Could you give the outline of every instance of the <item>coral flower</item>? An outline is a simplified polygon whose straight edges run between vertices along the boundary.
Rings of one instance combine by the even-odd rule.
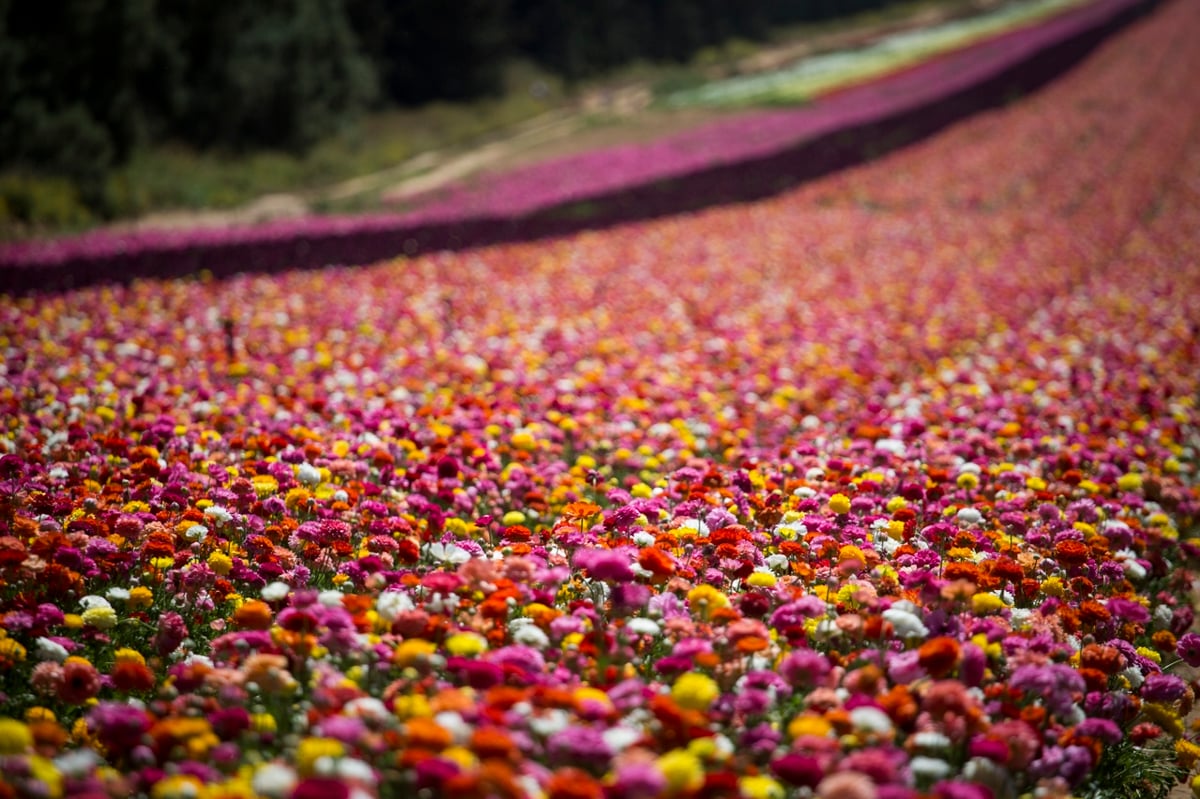
[[[950,673],[958,663],[961,648],[958,641],[949,637],[939,637],[928,640],[918,648],[918,659],[921,666],[933,677],[938,680]]]
[[[62,680],[58,687],[58,698],[69,704],[80,705],[98,694],[101,687],[101,680],[99,672],[89,663],[70,659],[63,665]]]

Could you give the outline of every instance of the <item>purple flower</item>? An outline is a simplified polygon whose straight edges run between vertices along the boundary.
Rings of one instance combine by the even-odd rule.
[[[649,763],[632,762],[619,768],[615,774],[612,795],[634,799],[652,799],[662,794],[668,785],[660,769]]]
[[[1052,663],[1041,665],[1027,664],[1017,668],[1010,679],[1010,687],[1023,691],[1032,696],[1040,697],[1047,709],[1059,716],[1067,715],[1074,705],[1076,693],[1082,695],[1085,691],[1086,685],[1083,679],[1075,669],[1063,664]]]
[[[818,652],[807,649],[797,649],[788,654],[781,663],[779,667],[779,674],[791,685],[797,687],[811,687],[821,684],[832,668],[825,656]]]
[[[1087,718],[1076,727],[1076,732],[1081,735],[1098,739],[1108,745],[1114,745],[1122,740],[1123,734],[1119,726],[1111,720],[1102,718]]]
[[[1190,666],[1195,667],[1200,667],[1200,634],[1190,632],[1181,636],[1178,640],[1176,650],[1176,654]]]
[[[814,788],[819,784],[825,775],[824,770],[816,757],[796,752],[792,752],[774,760],[770,765],[771,771],[782,780],[790,785]]]
[[[547,744],[548,754],[557,761],[567,763],[606,764],[611,758],[613,753],[600,732],[594,728],[582,726],[571,726],[552,737]]]
[[[609,582],[621,582],[632,581],[635,577],[629,556],[625,551],[599,548],[584,548],[577,553],[574,560],[576,567],[587,571],[593,579]]]
[[[1159,673],[1147,675],[1140,692],[1143,699],[1150,702],[1169,703],[1176,701],[1184,696],[1187,687],[1185,682],[1177,676]]]

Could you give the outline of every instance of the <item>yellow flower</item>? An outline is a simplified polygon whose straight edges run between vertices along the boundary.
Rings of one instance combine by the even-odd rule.
[[[1151,721],[1156,724],[1173,737],[1180,738],[1184,735],[1185,729],[1177,711],[1167,704],[1154,702],[1145,702],[1142,706],[1142,713]]]
[[[117,613],[109,606],[103,606],[86,609],[82,615],[82,619],[85,625],[93,627],[100,630],[106,630],[110,629],[116,625],[118,621]]]
[[[720,694],[720,689],[712,678],[704,674],[696,672],[687,672],[679,677],[674,683],[671,693],[673,699],[679,706],[688,709],[705,711]]]
[[[904,497],[898,496],[892,496],[886,504],[886,509],[889,513],[893,513],[908,506],[908,502]]]
[[[26,659],[27,651],[20,643],[10,638],[4,637],[0,637],[0,664],[9,665],[22,662]]]
[[[0,755],[12,755],[25,753],[33,746],[33,737],[28,725],[18,720],[6,717],[0,719]]]
[[[418,694],[397,696],[393,702],[393,709],[398,718],[402,720],[421,717],[428,717],[433,715],[432,707],[425,696]]]
[[[251,478],[251,482],[256,494],[260,499],[264,499],[278,490],[279,486],[277,479],[269,475],[257,475]]]
[[[1151,648],[1142,646],[1136,649],[1136,653],[1151,660],[1157,664],[1161,665],[1162,657],[1159,652]]]
[[[956,484],[961,488],[967,490],[973,490],[979,485],[979,477],[975,474],[971,472],[962,472],[956,479]]]
[[[250,718],[251,728],[260,733],[274,733],[277,729],[277,723],[275,717],[269,713],[252,714]]]
[[[668,792],[674,794],[695,791],[704,785],[705,773],[701,762],[696,756],[683,749],[675,749],[658,758],[656,764],[666,779]]]
[[[865,561],[865,556],[862,550],[857,546],[850,544],[845,544],[839,550],[839,561],[843,562],[850,561],[857,561],[861,563]]]
[[[769,777],[762,775],[742,776],[738,782],[739,790],[742,796],[748,799],[782,799],[785,795],[783,787],[777,782]]]
[[[393,663],[403,668],[415,665],[428,659],[436,650],[436,644],[422,639],[406,639],[398,645],[393,655]]]
[[[772,587],[776,585],[777,581],[776,577],[772,573],[763,571],[755,571],[748,576],[746,580],[747,585],[755,587]]]
[[[995,594],[984,592],[973,595],[971,599],[972,607],[972,611],[977,615],[985,615],[1002,609],[1008,607],[1002,598]]]
[[[224,576],[228,574],[232,568],[232,559],[222,551],[213,551],[208,557],[207,562],[213,571],[219,575]]]
[[[133,610],[138,610],[148,608],[153,602],[153,593],[150,589],[143,586],[136,586],[130,590],[130,595],[126,605]]]
[[[289,490],[285,497],[285,505],[288,509],[293,510],[303,505],[306,505],[310,498],[309,492],[302,488],[297,487]]]
[[[316,761],[324,757],[337,758],[342,757],[345,753],[344,745],[336,739],[328,738],[313,737],[302,740],[297,748],[295,756],[295,763],[298,773],[302,776],[308,777],[313,775],[315,768]]]
[[[537,441],[530,432],[524,430],[520,430],[513,433],[510,439],[510,442],[513,448],[523,451],[531,451],[536,448]]]
[[[526,517],[524,513],[518,510],[511,510],[504,514],[501,521],[504,526],[509,527],[517,525],[521,525],[525,523]]]
[[[1181,765],[1190,770],[1200,761],[1200,746],[1184,738],[1182,738],[1176,741],[1175,747],[1178,760]]]
[[[849,512],[851,507],[850,499],[842,493],[836,493],[828,500],[828,506],[831,511],[836,514],[845,514]]]
[[[703,608],[709,610],[730,606],[730,601],[726,595],[712,585],[706,584],[700,584],[691,589],[687,595],[688,602],[692,608]]]
[[[25,713],[25,720],[28,723],[41,722],[56,722],[56,717],[53,711],[47,708],[40,706],[35,706],[28,709]]]
[[[50,799],[57,799],[63,795],[63,778],[53,761],[41,756],[36,756],[29,757],[28,766],[32,777],[38,782],[45,786],[45,795]]]
[[[145,665],[145,659],[143,655],[136,650],[129,648],[119,648],[114,653],[114,661],[116,664],[125,663],[135,663],[141,665]]]
[[[487,650],[487,640],[477,634],[469,632],[461,632],[451,635],[445,642],[446,649],[451,655],[462,656],[475,656]]]
[[[204,784],[195,776],[177,774],[168,776],[156,783],[151,790],[151,799],[193,799],[198,796]]]
[[[1066,591],[1061,577],[1056,575],[1048,578],[1042,582],[1041,587],[1042,592],[1051,596],[1062,597]]]
[[[826,719],[821,716],[810,713],[806,713],[795,717],[788,725],[787,729],[788,733],[793,739],[805,736],[828,737],[833,731],[833,727]]]
[[[1141,489],[1143,484],[1142,474],[1130,472],[1125,474],[1118,478],[1117,483],[1118,488],[1123,491],[1136,491]]]

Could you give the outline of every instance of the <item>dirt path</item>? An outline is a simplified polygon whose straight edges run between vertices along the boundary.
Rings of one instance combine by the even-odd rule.
[[[585,91],[568,107],[545,113],[467,150],[423,152],[391,168],[311,191],[270,194],[238,208],[219,210],[186,210],[158,212],[114,225],[110,229],[133,230],[242,226],[309,215],[318,207],[354,202],[363,210],[399,210],[418,197],[473,176],[501,172],[536,162],[598,148],[646,141],[701,125],[731,112],[701,108],[672,110],[652,108],[652,93],[645,82],[608,83]],[[936,25],[950,20],[987,14],[1015,0],[965,0],[921,8],[902,18],[829,30],[800,40],[766,46],[732,64],[713,68],[707,77],[716,80],[735,75],[748,75],[777,70],[816,54],[860,48],[894,33]]]

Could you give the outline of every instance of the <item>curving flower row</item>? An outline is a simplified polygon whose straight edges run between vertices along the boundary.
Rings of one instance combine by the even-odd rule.
[[[1197,565],[1200,242],[1200,154],[1195,5],[1168,3],[1042,93],[883,159],[768,200],[549,241],[400,259],[366,268],[129,284],[0,301],[0,791],[4,796],[299,797],[973,798],[1162,795],[1200,760],[1192,718],[1200,651],[1192,597]]]
[[[363,264],[394,256],[574,232],[586,226],[679,212],[697,207],[753,199],[777,193],[781,175],[792,175],[789,184],[868,157],[881,139],[910,141],[1037,85],[1060,73],[1092,45],[1151,6],[1146,0],[1096,0],[1033,26],[1001,34],[964,49],[826,96],[810,106],[733,114],[712,123],[646,143],[609,147],[459,182],[406,201],[410,206],[397,213],[291,219],[255,226],[119,232],[99,231],[71,237],[0,245],[0,289],[34,291],[145,277],[175,277],[207,272],[223,277],[243,270],[265,272],[338,263]]]

